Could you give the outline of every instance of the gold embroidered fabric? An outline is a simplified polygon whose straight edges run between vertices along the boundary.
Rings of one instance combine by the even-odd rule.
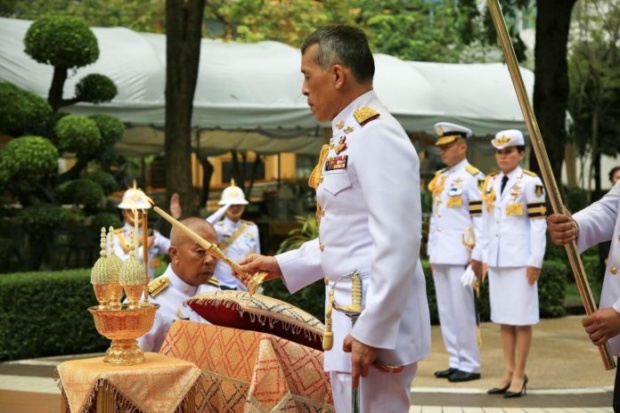
[[[189,397],[201,374],[201,370],[191,362],[156,353],[145,353],[146,362],[131,366],[116,366],[103,363],[103,357],[67,361],[58,366],[55,373],[67,403],[67,413],[81,413],[92,409],[97,397],[113,399],[108,411],[115,412],[115,406],[121,406],[123,412],[166,413],[193,412],[193,407],[185,409]]]
[[[247,412],[318,413],[334,412],[329,376],[323,370],[323,352],[270,334],[180,320],[174,322],[168,333],[160,351],[164,354],[191,361],[201,368],[203,372],[196,395],[196,412],[243,413]]]

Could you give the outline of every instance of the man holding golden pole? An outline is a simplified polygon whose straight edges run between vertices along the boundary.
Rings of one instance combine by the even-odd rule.
[[[511,77],[528,130],[535,156],[541,168],[541,174],[553,211],[557,214],[562,214],[565,210],[553,173],[536,119],[526,93],[519,68],[512,45],[499,4],[497,0],[488,0],[489,9],[500,41]],[[581,298],[588,316],[596,312],[596,305],[593,298],[581,259],[574,239],[566,241],[566,249],[569,260]],[[615,364],[609,346],[605,341],[595,343],[599,348],[605,369],[615,369]]]

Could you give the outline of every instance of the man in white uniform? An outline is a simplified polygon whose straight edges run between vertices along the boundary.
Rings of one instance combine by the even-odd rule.
[[[117,207],[121,209],[124,222],[123,227],[115,230],[114,245],[114,253],[122,260],[128,259],[133,240],[132,236],[134,229],[134,214],[133,209],[138,210],[138,217],[141,221],[143,211],[150,209],[152,206],[148,201],[146,195],[140,190],[135,188],[131,188],[125,191],[121,202]],[[153,234],[148,236],[148,276],[151,280],[154,276],[155,270],[159,263],[158,256],[162,254],[168,254],[168,250],[170,246],[170,240],[162,235],[158,231],[154,231]],[[142,244],[142,227],[139,221],[138,226],[138,241]],[[138,249],[138,256],[141,262],[143,261],[143,250],[144,246],[140,245]]]
[[[150,331],[138,339],[138,343],[143,351],[149,351],[158,352],[170,327],[175,320],[180,319],[202,322],[207,322],[183,302],[200,293],[219,290],[217,281],[212,278],[217,260],[183,232],[173,227],[171,233],[171,243],[170,250],[171,262],[164,273],[149,283],[149,289],[150,301],[161,305],[155,315],[154,323]],[[206,240],[213,243],[217,241],[217,236],[211,224],[200,218],[194,217],[180,221]]]
[[[251,253],[260,254],[260,244],[258,226],[252,222],[241,219],[248,203],[242,190],[232,180],[231,185],[224,190],[219,203],[222,207],[206,219],[209,223],[213,224],[218,236],[218,245],[225,255],[237,263]],[[246,286],[233,274],[230,266],[222,261],[218,261],[215,272],[215,278],[219,281],[221,290],[247,290]]]
[[[442,122],[435,125],[438,138],[436,144],[439,148],[442,161],[447,167],[437,172],[427,187],[433,195],[433,204],[427,249],[432,269],[435,286],[441,330],[446,349],[450,357],[448,369],[435,372],[437,378],[446,378],[452,382],[460,382],[480,379],[480,351],[477,338],[477,321],[474,292],[471,285],[463,286],[461,279],[471,258],[481,261],[481,247],[475,241],[480,238],[482,205],[480,188],[485,176],[467,161],[467,140],[472,134],[472,130],[453,123]]]
[[[605,241],[611,241],[610,249],[604,277],[599,309],[583,319],[583,325],[593,344],[600,346],[608,341],[613,355],[620,357],[620,278],[618,274],[620,267],[620,183],[616,183],[604,197],[573,216],[554,213],[547,218],[549,235],[554,243],[563,245],[575,240],[579,251],[582,252],[598,243]],[[614,412],[620,412],[620,369],[617,368],[614,386],[613,403]],[[616,365],[620,365],[619,358]]]
[[[317,121],[331,121],[333,135],[310,178],[310,185],[316,188],[319,237],[304,244],[298,249],[272,257],[252,255],[240,263],[250,272],[267,271],[270,279],[281,277],[291,293],[325,277],[327,297],[333,292],[335,306],[348,306],[357,300],[352,295],[356,285],[347,275],[357,270],[361,279],[362,310],[355,324],[341,311],[333,311],[333,348],[324,352],[325,370],[330,373],[335,406],[338,413],[351,412],[352,389],[358,391],[361,412],[409,412],[411,382],[417,370],[417,362],[430,353],[430,320],[424,277],[419,258],[421,238],[421,213],[419,179],[419,159],[407,134],[379,100],[373,89],[374,61],[364,32],[351,26],[331,26],[314,32],[303,42],[301,71],[304,77],[302,90]],[[385,372],[372,363],[402,367],[398,372]]]

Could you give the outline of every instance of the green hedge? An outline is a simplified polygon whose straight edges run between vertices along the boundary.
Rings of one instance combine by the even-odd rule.
[[[550,318],[561,317],[565,315],[564,298],[564,293],[566,281],[566,274],[569,269],[567,265],[558,260],[546,260],[544,264],[540,279],[538,283],[540,316],[544,318]],[[264,284],[265,294],[290,303],[312,314],[323,321],[325,293],[324,295],[324,283],[318,282],[313,284],[292,295],[288,291],[281,281],[274,281]],[[426,280],[426,287],[432,324],[439,324],[435,291],[430,265],[427,261],[422,261],[423,268]],[[481,321],[490,321],[490,307],[488,295],[488,281],[481,286],[478,306]]]
[[[98,334],[87,308],[97,304],[90,282],[90,269],[81,269],[58,272],[17,273],[0,276],[0,315],[0,361],[50,356],[98,352],[105,351],[111,342]]]
[[[90,282],[90,269],[81,269],[56,272],[20,273],[0,275],[0,323],[0,361],[105,351],[109,346],[109,341],[98,334],[87,308],[97,304]],[[567,265],[561,261],[545,261],[539,285],[540,315],[545,318],[565,316],[564,299]],[[314,283],[294,295],[289,294],[281,281],[272,281],[264,285],[265,294],[291,303],[323,320],[325,294],[323,282]],[[423,262],[432,324],[438,324],[437,306],[431,272],[428,262]],[[482,285],[479,305],[481,321],[488,321],[490,317],[488,297],[488,282]]]

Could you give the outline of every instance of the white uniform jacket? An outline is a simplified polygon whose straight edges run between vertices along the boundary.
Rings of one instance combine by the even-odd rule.
[[[581,253],[590,247],[602,242],[612,240],[606,268],[600,302],[600,308],[614,307],[615,311],[620,313],[620,207],[620,184],[617,183],[603,198],[573,216],[579,227],[579,234],[576,245]],[[612,353],[616,356],[620,356],[620,334],[608,340]]]
[[[489,175],[484,185],[483,220],[483,260],[490,267],[506,268],[511,267],[524,267],[528,266],[542,268],[546,244],[545,196],[543,184],[538,176],[518,166],[508,174],[508,181],[502,195],[500,195],[501,183],[504,174],[500,172]]]
[[[184,302],[199,293],[220,290],[216,286],[209,284],[202,285],[198,287],[191,286],[183,281],[175,274],[169,264],[165,271],[161,276],[156,278],[152,283],[155,283],[162,278],[167,278],[169,282],[168,286],[164,290],[153,296],[149,297],[149,302],[157,303],[161,307],[156,311],[154,322],[152,327],[148,333],[138,339],[138,344],[143,351],[147,351],[158,352],[162,345],[165,337],[173,322],[178,319],[207,323],[208,322],[195,312],[188,306],[186,306]]]
[[[438,171],[433,179],[429,184],[429,189],[433,194],[433,206],[429,229],[429,237],[427,247],[429,260],[432,264],[455,265],[467,265],[470,257],[478,261],[482,261],[481,245],[475,241],[481,238],[482,213],[481,189],[485,176],[476,168],[469,164],[468,160],[464,160],[455,166]],[[466,246],[464,242],[470,242],[474,245],[473,251]]]
[[[149,265],[148,266],[148,275],[151,280],[154,276],[155,270],[160,261],[156,259],[158,255],[163,254],[167,255],[170,247],[170,240],[155,230],[154,235],[154,245],[149,249],[148,254]],[[116,230],[114,240],[114,252],[123,261],[129,257],[129,250],[128,250],[131,240],[131,235],[134,227],[127,223],[121,229]],[[138,249],[138,255],[140,262],[143,262],[143,248],[141,245]],[[142,240],[142,231],[140,227],[139,228],[138,238],[141,243]]]
[[[385,363],[395,365],[407,365],[422,359],[430,353],[430,321],[424,276],[419,258],[421,239],[421,213],[419,179],[419,160],[412,144],[400,125],[380,102],[374,90],[359,97],[343,110],[332,122],[333,135],[328,155],[323,167],[323,179],[317,189],[317,201],[323,211],[320,215],[319,238],[305,243],[301,248],[276,256],[286,284],[291,293],[325,277],[329,279],[328,293],[341,276],[357,269],[361,274],[363,285],[363,310],[353,329],[349,318],[341,312],[333,311],[333,325],[334,341],[333,349],[325,352],[325,371],[351,372],[350,355],[342,352],[343,340],[349,332],[360,342],[380,349],[379,358]],[[335,292],[336,305],[349,305],[351,301],[351,282],[338,282]]]
[[[252,222],[240,220],[234,222],[226,217],[224,219],[215,223],[214,227],[217,233],[218,239],[218,244],[223,253],[236,262],[238,262],[252,253],[260,254],[260,245],[259,234],[257,225]],[[237,288],[247,290],[243,283],[233,276],[231,268],[222,260],[218,260],[216,267],[214,277],[218,279],[221,285],[231,288]],[[234,240],[229,243],[231,236],[235,236]],[[238,229],[243,226],[240,233],[236,234]]]

